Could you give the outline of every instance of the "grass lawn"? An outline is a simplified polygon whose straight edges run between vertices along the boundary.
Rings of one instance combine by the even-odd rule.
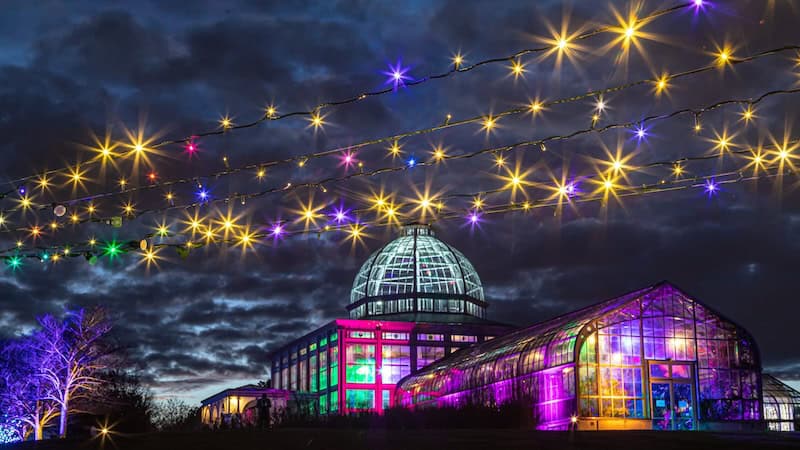
[[[215,449],[238,450],[290,450],[297,449],[316,450],[331,449],[354,450],[404,449],[411,450],[451,450],[491,449],[562,450],[585,449],[632,450],[692,449],[712,450],[749,449],[800,449],[800,433],[765,433],[749,434],[727,433],[630,431],[624,432],[544,432],[521,430],[421,430],[301,429],[280,429],[269,431],[227,431],[184,433],[158,433],[130,436],[115,435],[112,440],[79,440],[28,442],[7,447],[13,449],[59,450],[64,449],[113,449],[160,450],[165,449],[196,450]]]

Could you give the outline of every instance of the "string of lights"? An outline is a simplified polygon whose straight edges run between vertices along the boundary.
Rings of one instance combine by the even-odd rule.
[[[295,236],[345,232],[345,239],[355,244],[368,236],[367,228],[374,226],[392,226],[397,224],[384,218],[343,224],[328,224],[314,228],[290,229],[284,222],[256,228],[264,231],[252,231],[245,229],[233,236],[215,239],[185,240],[181,242],[163,242],[167,236],[149,232],[140,239],[100,241],[96,239],[54,246],[40,246],[24,250],[14,247],[0,250],[0,256],[11,270],[21,269],[24,259],[34,258],[42,262],[57,262],[66,258],[84,257],[93,265],[102,256],[112,261],[131,251],[139,251],[141,258],[140,263],[146,264],[148,268],[163,258],[158,253],[167,248],[175,249],[179,256],[187,257],[192,250],[202,248],[212,244],[239,247],[244,252],[255,247]],[[628,187],[623,191],[614,193],[614,198],[635,197],[659,193],[702,188],[708,196],[718,195],[721,186],[783,176],[798,173],[785,167],[767,169],[749,176],[737,170]],[[520,212],[529,212],[536,209],[561,207],[566,199],[571,203],[606,202],[610,199],[606,190],[585,195],[566,193],[539,199],[482,206],[479,214],[473,210],[461,211],[444,211],[430,221],[434,223],[458,219],[466,220],[468,226],[479,226],[485,216]]]
[[[637,131],[642,138],[646,131],[644,123],[690,113],[694,116],[694,127],[696,132],[701,129],[700,120],[704,113],[728,104],[746,104],[752,116],[752,107],[765,98],[776,94],[795,93],[796,89],[771,92],[755,100],[747,99],[731,99],[701,108],[687,108],[664,115],[650,116],[635,121],[606,125],[598,128],[599,113],[607,107],[602,100],[603,94],[615,92],[649,83],[655,83],[657,92],[667,89],[669,80],[705,72],[726,64],[739,64],[792,50],[800,50],[800,46],[790,45],[761,52],[742,58],[734,58],[729,55],[713,64],[672,75],[640,80],[612,87],[587,92],[579,95],[546,102],[537,102],[526,108],[515,108],[501,112],[489,118],[485,116],[477,116],[424,129],[415,130],[391,136],[368,140],[345,147],[330,149],[319,152],[285,158],[280,160],[270,160],[222,170],[208,175],[158,181],[153,177],[150,184],[130,187],[125,183],[121,189],[79,197],[38,204],[23,194],[18,209],[29,210],[46,210],[58,205],[73,205],[77,203],[89,203],[102,198],[131,194],[136,192],[161,189],[183,184],[198,184],[200,189],[200,200],[204,200],[201,179],[218,179],[252,170],[256,171],[257,178],[263,179],[267,169],[280,164],[298,163],[302,168],[309,160],[334,155],[341,156],[344,151],[346,159],[352,159],[356,149],[390,141],[395,141],[390,151],[393,155],[400,152],[398,141],[413,136],[430,133],[450,127],[479,122],[488,130],[495,126],[497,120],[502,117],[527,112],[536,114],[551,106],[592,98],[598,98],[597,111],[592,119],[590,128],[578,131],[573,135],[550,136],[544,139],[513,144],[507,148],[487,149],[481,153],[452,156],[437,159],[469,158],[490,152],[501,153],[518,147],[534,145],[539,146],[543,149],[547,142],[566,139],[594,131],[604,131],[617,128],[638,126]],[[409,168],[423,163],[412,157],[407,162]],[[168,192],[164,197],[169,203],[174,201],[173,194]],[[74,171],[70,175],[74,182],[76,177],[80,177],[82,173]],[[39,183],[48,181],[40,176]],[[390,170],[382,170],[378,173],[386,172]],[[6,195],[15,191],[7,191]]]
[[[502,117],[529,112],[538,113],[547,107],[594,97],[599,99],[602,95],[649,83],[656,85],[659,92],[664,89],[669,81],[710,70],[721,65],[733,65],[788,50],[800,48],[800,46],[789,46],[744,58],[734,58],[729,48],[720,49],[716,64],[677,74],[645,79],[610,88],[591,91],[581,95],[548,102],[534,102],[524,108],[515,108],[490,116],[483,115],[455,121],[448,117],[442,125],[398,134],[330,150],[291,157],[285,159],[262,163],[262,166],[291,163],[303,164],[309,160],[367,146],[393,141],[397,142],[406,138],[472,123],[492,123]],[[173,144],[182,144],[189,155],[197,151],[197,139],[204,137],[224,134],[233,130],[253,127],[264,121],[302,115],[312,115],[311,124],[315,129],[321,127],[324,123],[319,113],[319,105],[310,111],[301,111],[279,115],[273,106],[268,107],[264,117],[251,123],[240,125],[233,124],[229,118],[223,118],[218,129],[196,134],[187,138],[166,140],[153,144],[146,142],[139,136],[130,135],[132,142],[118,144],[130,149],[129,154],[135,155]],[[459,62],[457,70],[451,69],[451,73],[464,72],[483,65],[504,61],[515,60],[520,56],[555,49],[559,51],[566,51],[573,41],[590,37],[602,33],[611,31],[619,33],[626,39],[634,38],[640,25],[666,14],[690,7],[702,8],[703,4],[692,1],[661,10],[639,19],[632,19],[630,23],[604,27],[568,39],[562,37],[545,47],[521,50],[508,57],[492,58],[467,66]],[[66,168],[54,169],[2,182],[0,184],[12,185],[16,188],[0,192],[0,198],[13,193],[18,185],[38,178],[59,175],[74,176],[79,167],[85,169],[111,157],[114,153],[107,143],[101,146],[98,157],[74,168]],[[346,104],[346,101],[322,103],[325,106]],[[427,76],[422,79],[437,79],[437,76]],[[386,94],[394,89],[379,91]],[[352,97],[357,99],[370,93]]]
[[[723,149],[729,155],[733,156],[749,154],[750,163],[744,168],[703,177],[687,177],[686,164],[696,161],[703,161],[720,157],[717,155],[705,155],[653,162],[637,166],[628,166],[617,161],[610,161],[608,173],[588,176],[555,186],[545,183],[524,182],[510,183],[504,188],[467,194],[455,194],[434,198],[424,197],[406,204],[394,205],[381,198],[374,198],[375,204],[369,207],[353,210],[351,214],[357,215],[379,208],[387,225],[399,224],[400,209],[411,204],[422,210],[423,216],[427,210],[441,212],[443,198],[469,197],[474,199],[468,218],[473,223],[478,222],[483,214],[495,210],[485,204],[487,198],[493,194],[515,189],[520,184],[529,187],[544,187],[550,194],[546,199],[511,203],[519,209],[527,210],[556,204],[584,202],[601,192],[607,200],[610,193],[616,198],[626,197],[634,193],[652,190],[654,185],[660,189],[674,190],[689,186],[698,187],[698,181],[707,180],[704,186],[709,194],[717,193],[720,184],[730,183],[730,177],[753,179],[744,175],[744,169],[752,167],[755,175],[760,170],[783,174],[795,172],[791,151],[797,147],[800,140],[786,141],[774,150],[775,160],[769,161],[760,149],[737,150]],[[621,186],[614,181],[623,175],[622,171],[639,171],[656,166],[668,166],[673,168],[674,179],[669,181],[662,179],[655,184],[636,186]],[[343,222],[348,222],[347,214],[340,209],[323,229],[327,231],[331,229],[341,230]],[[306,232],[311,221],[316,227],[316,219],[326,216],[310,206],[300,218],[306,222]],[[578,187],[578,182],[592,182],[599,187],[591,195],[585,196]],[[278,235],[290,232],[283,221],[272,224],[271,234]],[[228,220],[220,223],[220,231],[225,230],[225,235],[242,227]],[[209,224],[203,233],[206,243],[215,242],[219,237]],[[156,232],[148,235],[164,238],[170,235],[169,227],[162,224]],[[377,222],[363,221],[358,218],[348,224],[358,229]],[[245,230],[237,239],[244,237],[247,242],[260,235]],[[203,225],[198,221],[188,228],[193,236]],[[42,248],[62,250],[61,246],[51,247],[35,247],[47,255],[52,255]],[[63,247],[66,255],[75,246]],[[98,242],[93,239],[87,245],[96,246]],[[778,163],[777,169],[766,166]],[[15,246],[14,251],[19,252],[20,248]]]
[[[590,133],[603,133],[610,130],[622,128],[632,129],[639,141],[647,136],[647,124],[656,121],[666,120],[689,114],[694,116],[696,123],[700,115],[728,105],[748,105],[743,114],[744,121],[754,120],[753,108],[764,100],[774,96],[800,93],[800,88],[768,91],[754,98],[740,99],[726,99],[698,108],[685,108],[662,114],[648,116],[638,120],[608,124],[600,128],[592,126],[565,134],[553,135],[539,139],[519,142],[502,146],[485,148],[470,152],[458,154],[433,153],[431,159],[420,161],[414,165],[407,164],[385,167],[367,171],[362,170],[339,176],[332,176],[317,180],[295,184],[291,182],[259,191],[246,193],[234,193],[223,197],[211,198],[201,185],[192,202],[176,203],[175,198],[167,198],[168,204],[162,207],[136,209],[129,203],[123,205],[120,215],[101,217],[96,216],[96,207],[91,205],[87,212],[88,216],[83,218],[75,211],[67,217],[67,223],[73,225],[88,223],[105,223],[110,225],[121,226],[123,220],[133,220],[146,214],[167,212],[171,210],[197,208],[214,204],[235,202],[239,201],[244,203],[248,200],[276,193],[286,193],[300,189],[312,188],[326,192],[328,186],[363,177],[374,177],[384,174],[405,171],[415,167],[434,166],[444,161],[466,159],[492,153],[496,158],[493,164],[504,165],[502,153],[526,147],[538,147],[544,151],[546,143],[570,139]],[[5,215],[0,215],[0,233],[25,232],[36,238],[44,231],[44,227],[34,225],[26,227],[9,227],[9,218]],[[61,208],[61,216],[66,215],[68,209],[62,204],[39,204],[29,201],[20,203],[19,209],[23,211]],[[714,143],[723,150],[732,145],[727,137],[721,137]],[[162,183],[161,187],[198,180],[194,178],[174,180]],[[65,224],[54,220],[49,227],[54,231]],[[520,174],[508,171],[508,180],[520,179]],[[89,199],[95,200],[103,196],[97,195]],[[688,163],[696,158],[685,158]]]

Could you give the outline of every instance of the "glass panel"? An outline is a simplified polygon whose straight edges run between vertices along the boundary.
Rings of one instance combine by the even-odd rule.
[[[381,376],[383,384],[395,384],[401,379],[410,373],[410,350],[408,345],[382,345],[382,361]]]
[[[348,409],[357,410],[375,409],[375,390],[353,389],[346,389],[346,403]]]
[[[672,411],[670,393],[670,383],[652,383],[653,417],[653,429],[658,430],[672,430],[672,419],[671,415]]]
[[[440,341],[438,342],[444,341],[444,335],[442,334],[417,334],[417,340],[420,341]]]
[[[388,340],[408,340],[409,338],[409,333],[389,332],[383,332],[382,334],[382,338]]]
[[[686,365],[672,365],[672,378],[682,378],[686,379],[691,378],[691,373],[690,366]]]
[[[338,411],[339,407],[338,396],[338,392],[333,390],[330,394],[329,405],[329,409],[331,412]]]
[[[375,337],[374,332],[368,331],[352,331],[348,334],[351,338],[360,339],[372,339]]]
[[[664,378],[669,378],[670,374],[669,373],[669,364],[650,364],[650,373],[651,377]]]
[[[685,383],[673,383],[673,389],[675,401],[675,405],[674,409],[675,413],[675,429],[680,430],[690,430],[694,429],[694,412],[692,398],[692,393],[691,384]]]
[[[391,405],[391,390],[382,390],[382,407],[385,411],[385,409],[389,409]]]
[[[444,347],[439,347],[421,346],[417,348],[417,369],[420,369],[445,356]]]
[[[330,386],[333,387],[338,384],[338,374],[339,376],[338,367],[339,358],[338,351],[338,346],[331,346],[330,349]]]

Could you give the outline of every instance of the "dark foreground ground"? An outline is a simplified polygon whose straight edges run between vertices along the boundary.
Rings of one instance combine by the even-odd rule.
[[[14,450],[29,449],[45,450],[80,449],[115,449],[160,450],[172,449],[203,450],[210,449],[253,450],[335,449],[348,450],[378,450],[382,449],[401,450],[447,450],[502,449],[552,450],[605,449],[610,450],[713,449],[800,449],[800,433],[770,433],[748,434],[689,432],[661,432],[639,431],[617,432],[543,432],[519,430],[382,430],[282,429],[273,431],[231,431],[151,434],[134,436],[115,436],[103,444],[99,438],[93,441],[79,440],[29,442],[7,447]]]

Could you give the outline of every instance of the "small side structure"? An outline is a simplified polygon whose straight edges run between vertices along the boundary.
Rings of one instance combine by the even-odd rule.
[[[663,282],[508,334],[457,352],[401,380],[395,393],[395,403],[410,408],[458,406],[470,404],[498,405],[513,401],[529,403],[540,429],[575,429],[589,430],[628,429],[685,430],[763,430],[760,356],[755,341],[747,331],[667,282]]]
[[[792,388],[769,374],[763,374],[763,387],[764,417],[770,431],[800,431],[800,392]]]
[[[287,414],[307,413],[316,415],[316,396],[298,393],[280,389],[265,388],[250,384],[234,388],[226,389],[201,401],[201,421],[203,425],[213,428],[240,428],[256,426],[258,422],[257,400],[265,394],[271,403],[270,414],[270,423],[277,423]]]

